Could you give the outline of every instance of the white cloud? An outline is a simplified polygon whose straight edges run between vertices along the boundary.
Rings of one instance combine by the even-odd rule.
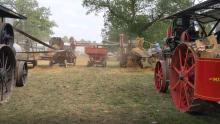
[[[42,6],[49,7],[51,11],[52,15],[50,19],[55,21],[59,27],[53,28],[54,34],[55,32],[54,36],[73,36],[78,40],[83,39],[100,42],[102,40],[101,35],[101,30],[103,27],[104,20],[102,16],[104,14],[101,14],[97,16],[93,14],[89,15],[86,15],[87,10],[82,6],[82,0],[38,0],[40,6]]]

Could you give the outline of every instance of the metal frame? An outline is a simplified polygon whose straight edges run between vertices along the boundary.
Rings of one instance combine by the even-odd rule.
[[[9,18],[25,19],[27,19],[27,17],[26,17],[11,10],[1,5],[0,6],[0,17]]]

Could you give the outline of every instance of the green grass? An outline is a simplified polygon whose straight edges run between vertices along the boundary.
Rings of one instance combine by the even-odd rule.
[[[29,74],[28,84],[23,88],[15,88],[9,102],[0,106],[0,124],[70,124],[81,123],[86,124],[90,123],[97,124],[155,124],[153,123],[162,124],[217,124],[220,122],[219,113],[210,113],[203,115],[193,115],[182,113],[175,109],[170,98],[169,94],[159,94],[155,91],[153,83],[153,72],[149,69],[142,70],[133,68],[123,69],[118,68],[117,63],[111,62],[107,68],[100,68],[80,66],[65,68],[56,67],[50,68],[41,67],[31,70]]]

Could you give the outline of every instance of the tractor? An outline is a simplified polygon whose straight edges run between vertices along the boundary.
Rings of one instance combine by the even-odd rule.
[[[175,106],[179,111],[184,112],[202,112],[204,108],[209,107],[205,105],[212,105],[210,104],[218,105],[220,98],[220,68],[220,31],[219,27],[220,17],[220,0],[208,0],[206,1],[164,18],[165,19],[171,20],[171,24],[168,29],[167,33],[167,37],[164,43],[161,55],[161,59],[156,63],[154,75],[155,81],[155,89],[160,93],[165,93],[168,89],[171,96],[173,102]],[[205,28],[211,25],[211,28]]]

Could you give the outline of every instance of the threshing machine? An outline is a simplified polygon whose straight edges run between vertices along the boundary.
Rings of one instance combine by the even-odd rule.
[[[144,41],[144,39],[139,37],[136,38],[136,42],[135,47],[130,41],[127,45],[127,47],[125,47],[125,39],[124,34],[120,34],[120,54],[119,59],[120,63],[120,67],[125,67],[137,65],[141,67],[142,69],[143,67],[143,61],[145,61],[148,56],[143,47]]]
[[[75,65],[76,63],[75,46],[75,41],[73,41],[71,40],[72,38],[70,40],[70,45],[65,47],[64,42],[60,37],[54,37],[50,39],[49,44],[51,46],[55,48],[57,49],[55,50],[59,50],[53,53],[49,53],[49,57],[48,55],[50,61],[50,65],[56,64],[68,66],[66,65],[69,64]]]

